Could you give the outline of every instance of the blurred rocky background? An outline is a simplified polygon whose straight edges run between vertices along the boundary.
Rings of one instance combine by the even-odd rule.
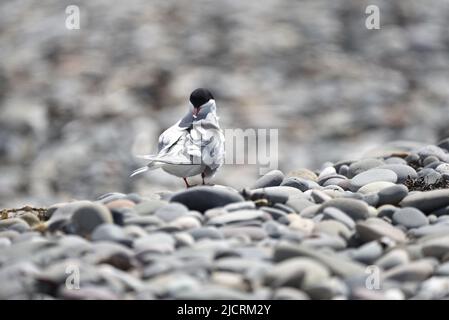
[[[160,171],[131,179],[130,171],[144,164],[133,155],[155,152],[158,134],[186,112],[190,91],[199,86],[209,86],[217,98],[222,128],[279,128],[279,168],[285,172],[302,167],[317,168],[324,162],[357,157],[374,147],[397,139],[433,143],[449,134],[449,0],[368,0],[312,0],[216,1],[130,0],[126,1],[2,0],[0,4],[0,207],[28,204],[41,205],[78,198],[93,198],[109,191],[146,193],[156,190],[183,188],[183,182]],[[258,176],[258,166],[226,165],[217,175],[215,182],[241,187],[252,183]],[[365,7],[371,4],[380,6],[381,30],[365,29]],[[67,5],[79,5],[81,13],[81,30],[68,30],[65,26]]]

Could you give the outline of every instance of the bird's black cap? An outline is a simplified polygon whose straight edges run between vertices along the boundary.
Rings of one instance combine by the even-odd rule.
[[[211,99],[215,99],[211,93],[208,89],[202,88],[198,88],[193,91],[190,96],[190,101],[196,109],[200,107]]]

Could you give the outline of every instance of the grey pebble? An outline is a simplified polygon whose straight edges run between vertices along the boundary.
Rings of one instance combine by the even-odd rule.
[[[260,210],[240,210],[229,213],[225,215],[217,216],[210,219],[206,224],[213,225],[220,225],[233,223],[251,220],[265,220],[265,213]]]
[[[153,215],[158,209],[168,204],[168,202],[167,201],[159,200],[147,200],[149,201],[144,201],[135,206],[134,209],[137,214],[141,216]]]
[[[408,188],[405,186],[400,184],[394,186],[388,187],[379,191],[378,194],[379,198],[378,205],[381,206],[387,204],[396,205],[405,198],[408,194]]]
[[[323,210],[323,213],[324,219],[331,219],[339,221],[345,225],[351,230],[355,228],[355,224],[354,220],[341,210],[337,208],[333,207],[328,207]]]
[[[82,236],[86,236],[90,235],[95,228],[100,225],[106,223],[113,223],[112,215],[109,210],[105,206],[97,204],[91,204],[78,207],[72,215],[71,220],[73,227],[76,233]]]
[[[187,207],[179,203],[170,203],[168,204],[158,208],[154,213],[155,216],[166,222],[169,222],[174,220],[187,214],[189,212],[188,211]]]
[[[362,220],[366,219],[369,215],[368,205],[364,202],[360,200],[345,198],[339,198],[337,199],[333,199],[326,202],[320,207],[320,212],[329,207],[334,207],[341,210],[349,216],[355,221]]]
[[[419,210],[415,208],[410,207],[406,207],[398,210],[393,214],[392,219],[394,223],[404,226],[407,228],[416,228],[430,224],[429,223],[427,217]]]
[[[357,175],[361,173],[370,169],[378,167],[384,164],[384,162],[378,159],[363,159],[361,160],[353,163],[349,166],[348,173],[348,178],[352,178]]]
[[[330,275],[328,268],[313,259],[305,257],[293,257],[295,258],[288,259],[278,263],[271,268],[265,276],[264,283],[273,288],[287,286],[299,289],[303,289],[311,286],[314,284],[326,281]]]
[[[206,186],[198,186],[200,187],[195,187],[173,194],[170,199],[171,202],[178,202],[185,205],[189,209],[198,211],[203,213],[207,210],[213,208],[222,207],[231,203],[244,201],[243,197],[239,193],[224,187],[220,187],[216,186],[212,187]]]
[[[284,178],[284,174],[279,170],[272,170],[257,180],[253,186],[252,185],[251,189],[255,189],[269,187],[282,185],[281,184]]]
[[[369,218],[368,220],[362,221],[357,222],[356,227],[357,232],[362,241],[367,242],[380,239],[380,238],[385,237],[389,238],[397,242],[402,243],[406,241],[406,235],[400,230],[394,227],[387,222],[378,218]]]
[[[121,243],[127,245],[131,245],[132,241],[126,234],[122,228],[116,225],[107,223],[106,224],[102,224],[96,227],[92,233],[91,237],[92,241],[108,241]]]
[[[444,207],[449,206],[449,189],[442,189],[440,190],[435,190],[422,192],[418,192],[411,194],[407,196],[401,201],[400,206],[405,207],[414,207],[418,209],[427,214],[429,214],[435,211]]]
[[[301,178],[297,177],[286,177],[281,184],[281,186],[287,186],[296,188],[304,192],[311,189],[320,188],[319,184],[314,181]]]
[[[355,191],[368,184],[373,182],[382,181],[396,183],[398,178],[395,172],[391,170],[387,169],[382,169],[374,168],[376,169],[371,169],[361,173],[355,176],[351,179],[351,186]]]

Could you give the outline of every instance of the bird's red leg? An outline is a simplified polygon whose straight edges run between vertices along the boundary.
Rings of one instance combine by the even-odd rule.
[[[205,179],[204,181],[205,176],[204,172],[202,173],[201,174],[202,180],[202,184],[205,185]]]
[[[188,178],[183,178],[184,181],[186,185],[186,189],[187,188],[191,187],[188,182],[187,179]]]

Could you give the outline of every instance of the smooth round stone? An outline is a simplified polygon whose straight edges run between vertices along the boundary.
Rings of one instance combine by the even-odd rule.
[[[189,209],[198,211],[202,213],[209,209],[220,207],[222,207],[231,203],[240,202],[244,201],[244,198],[237,192],[223,187],[213,186],[215,187],[205,186],[198,186],[200,187],[195,187],[173,194],[170,200],[172,202],[178,202],[185,205]]]
[[[429,225],[414,229],[413,229],[408,232],[410,236],[417,238],[426,236],[430,236],[444,234],[449,234],[449,225],[441,224],[435,224],[433,225]]]
[[[440,259],[446,255],[449,251],[449,236],[440,236],[442,237],[433,238],[429,240],[424,241],[424,243],[422,243],[422,252],[425,256],[429,256],[434,257]]]
[[[326,202],[321,206],[319,211],[322,212],[329,207],[334,207],[342,211],[352,218],[353,220],[357,220],[366,219],[369,215],[368,205],[364,202],[360,200],[347,198],[340,198],[336,199],[333,199]]]
[[[449,262],[446,262],[437,267],[437,269],[435,273],[435,275],[441,275],[439,276],[449,277]]]
[[[253,186],[252,185],[251,189],[265,188],[266,187],[279,186],[282,182],[284,178],[284,174],[279,170],[272,170],[257,180]]]
[[[391,170],[385,169],[370,169],[370,170],[360,173],[351,179],[351,186],[355,189],[353,190],[358,190],[362,187],[370,183],[374,182],[383,181],[395,183],[397,180],[397,176],[395,172]]]
[[[326,220],[316,223],[315,226],[314,231],[320,233],[324,233],[333,236],[337,237],[341,237],[346,240],[351,236],[352,232],[342,223],[338,221],[334,220]]]
[[[259,209],[269,214],[274,220],[278,220],[279,219],[287,216],[287,213],[281,210],[275,208],[269,207],[260,207]]]
[[[348,180],[347,178],[334,177],[332,178],[326,179],[322,184],[323,187],[329,187],[333,186],[341,188],[340,185],[346,185],[346,184]]]
[[[286,213],[295,213],[296,211],[292,208],[287,205],[278,203],[277,203],[275,204],[274,204],[273,208],[276,209],[283,211]]]
[[[125,232],[126,236],[132,239],[138,238],[143,236],[147,235],[146,231],[141,227],[137,225],[127,225],[123,227],[123,231]]]
[[[408,195],[408,189],[406,186],[402,185],[394,185],[381,190],[378,192],[379,200],[378,204],[379,206],[387,204],[395,205],[399,203]]]
[[[158,227],[163,225],[164,223],[162,220],[157,217],[153,216],[139,216],[135,217],[132,217],[125,219],[124,224],[127,225],[136,225],[141,227],[156,226]]]
[[[433,211],[431,215],[429,215],[429,217],[444,217],[449,215],[449,206]],[[433,219],[435,218],[431,218]]]
[[[286,186],[295,188],[300,190],[304,192],[311,189],[320,188],[319,184],[314,181],[296,177],[286,177],[281,184],[281,186]]]
[[[426,157],[423,161],[423,165],[426,167],[434,163],[439,162],[439,159],[437,157],[433,156],[430,156]]]
[[[126,208],[131,208],[135,207],[135,203],[133,201],[126,199],[118,199],[116,200],[115,200],[108,202],[105,204],[108,209],[113,210],[111,209]]]
[[[286,232],[287,227],[279,222],[271,220],[267,221],[263,224],[263,227],[269,237],[278,239],[279,238]]]
[[[306,257],[316,260],[329,268],[333,274],[344,278],[361,276],[365,275],[365,266],[357,262],[352,261],[337,255],[329,250],[323,251],[300,244],[291,245],[293,244],[282,243],[275,248],[273,257],[273,261],[277,262],[299,256]]]
[[[417,153],[420,158],[423,159],[427,158],[429,156],[434,156],[440,160],[445,162],[449,162],[449,155],[441,148],[437,146],[431,145],[429,145],[419,149]]]
[[[329,180],[334,180],[334,184],[336,184],[336,185],[342,181],[340,180],[347,180],[348,178],[339,174],[335,174],[330,174],[320,178],[318,178],[318,184],[322,186],[325,185],[332,185],[332,182],[328,184],[326,184]]]
[[[327,176],[333,175],[336,174],[336,169],[332,166],[327,166],[329,167],[325,167],[320,173],[318,177],[318,181],[319,180]]]
[[[392,217],[393,222],[397,224],[401,225],[407,228],[416,228],[430,224],[429,223],[427,217],[419,210],[415,208],[409,207],[404,208],[400,209],[395,212]]]
[[[315,225],[313,221],[312,220],[295,215],[294,217],[291,221],[288,227],[293,230],[302,232],[307,235],[307,234],[311,234],[313,230]]]
[[[411,153],[405,157],[404,160],[406,160],[407,163],[412,164],[412,163],[414,164],[418,164],[420,160],[420,157],[415,153]]]
[[[309,206],[307,207],[300,212],[300,216],[304,218],[308,218],[310,219],[312,218],[320,212],[321,208],[322,205],[317,205],[313,204],[315,205]]]
[[[246,226],[241,227],[225,227],[221,229],[222,232],[225,237],[228,238],[244,236],[249,236],[252,241],[259,241],[264,239],[267,235],[267,234],[263,228],[257,227],[248,226]]]
[[[201,228],[193,229],[188,231],[193,237],[196,241],[200,241],[198,240],[205,239],[217,240],[223,239],[223,235],[220,229],[218,229],[215,227],[199,227]]]
[[[264,211],[258,210],[238,210],[240,211],[235,211],[227,214],[214,217],[211,218],[208,222],[209,225],[221,225],[241,222],[244,221],[257,220],[261,221],[266,219]]]
[[[96,229],[92,232],[91,239],[93,241],[108,241],[120,243],[127,245],[130,245],[132,241],[130,239],[126,234],[122,228],[113,224],[105,223],[107,224],[102,224],[95,228]]]
[[[158,209],[167,205],[168,203],[167,201],[159,200],[151,200],[147,201],[144,201],[135,206],[134,209],[137,214],[141,216],[153,215]]]
[[[296,177],[304,179],[313,181],[317,181],[318,178],[316,174],[312,171],[308,169],[303,168],[301,169],[295,170],[288,173],[287,176],[288,177]]]
[[[358,190],[358,192],[363,194],[376,193],[380,191],[389,187],[395,186],[397,185],[391,182],[379,181],[377,182],[373,182],[366,185],[365,185]]]
[[[358,222],[356,225],[356,229],[359,236],[362,241],[367,242],[380,239],[383,237],[386,237],[400,243],[406,242],[406,237],[404,233],[399,229],[394,227],[387,222],[378,218],[370,218],[366,220]]]
[[[351,230],[355,228],[355,224],[354,220],[345,213],[342,211],[334,207],[328,207],[324,209],[323,214],[324,215],[323,219],[330,219],[338,221],[342,223],[347,226]]]
[[[139,195],[135,193],[131,193],[126,195],[126,199],[131,201],[135,204],[140,204],[138,203],[142,202],[142,197]]]
[[[230,204],[225,206],[224,209],[229,212],[240,210],[249,209],[255,209],[256,207],[255,203],[252,201],[246,201],[242,202],[232,203]]]
[[[332,199],[330,196],[323,192],[319,190],[312,190],[311,195],[311,197],[316,204],[320,204],[330,200]]]
[[[367,264],[371,264],[382,255],[383,251],[382,245],[377,241],[371,241],[361,246],[350,253],[350,257],[354,260]]]
[[[348,296],[349,292],[348,288],[344,282],[336,277],[331,278],[326,280],[326,281],[315,284],[305,289],[306,293],[314,300],[328,300],[333,299],[339,297],[344,297]]]
[[[237,274],[230,272],[213,272],[210,278],[211,282],[221,286],[227,287],[235,289],[242,291],[246,291],[249,289],[247,284],[244,280],[242,275]]]
[[[257,259],[237,257],[233,256],[234,257],[225,257],[218,259],[214,260],[214,267],[213,265],[214,270],[234,272],[237,273],[248,273],[251,269],[256,270],[266,270],[271,267],[271,263]]]
[[[186,232],[180,232],[173,234],[173,236],[176,242],[175,244],[176,248],[185,247],[189,247],[193,245],[194,245],[195,241],[193,237],[193,236]]]
[[[418,209],[427,214],[429,214],[436,210],[440,209],[449,205],[449,189],[443,189],[439,190],[435,190],[422,192],[418,192],[410,194],[403,199],[400,204],[403,207],[414,207]]]
[[[395,172],[398,178],[396,183],[404,183],[408,178],[415,179],[418,177],[416,170],[409,166],[405,164],[389,164],[381,166],[380,165],[379,169],[387,169]]]
[[[443,163],[439,165],[438,165],[435,170],[440,173],[442,174],[445,173],[449,173],[449,163]]]
[[[273,294],[272,299],[275,300],[308,300],[310,299],[306,293],[300,290],[294,288],[288,287],[281,287],[283,288],[276,289],[276,290]]]
[[[385,270],[387,270],[397,266],[409,263],[410,259],[408,252],[405,250],[398,248],[399,249],[394,249],[388,252],[378,259],[374,264]]]
[[[311,248],[321,249],[324,248],[327,250],[331,249],[337,251],[345,249],[347,245],[345,240],[340,236],[335,235],[331,235],[324,233],[319,233],[311,237],[307,237],[300,243]]]
[[[189,212],[188,211],[187,207],[179,203],[170,203],[157,209],[154,213],[155,216],[166,222],[169,222],[174,220],[187,214]]]
[[[47,212],[51,212],[50,214],[49,223],[53,223],[59,220],[65,220],[70,219],[73,214],[79,207],[88,206],[92,204],[92,202],[84,200],[82,201],[76,201],[68,203],[61,203],[55,204],[50,207],[49,208]]]
[[[272,267],[265,276],[264,283],[269,286],[275,288],[285,286],[292,287],[300,289],[309,287],[313,285],[327,280],[330,276],[329,270],[325,266],[314,260],[306,257],[296,257],[298,258],[293,258],[280,262]]]
[[[292,198],[287,201],[286,205],[290,207],[295,210],[296,213],[301,213],[305,208],[316,205],[314,203],[306,199],[294,198]]]
[[[147,252],[168,253],[172,253],[174,250],[176,241],[172,236],[166,233],[157,232],[148,235],[144,237],[139,238],[134,241],[134,248],[136,252]]]
[[[384,279],[389,280],[393,280],[401,282],[412,281],[422,281],[426,279],[431,276],[433,272],[435,267],[433,261],[423,260],[415,261],[406,264],[400,265],[393,268],[389,270],[384,273]]]
[[[374,193],[368,193],[370,194],[365,194],[363,197],[363,201],[367,203],[368,205],[372,207],[376,207],[378,206],[379,198],[378,194]]]
[[[266,199],[270,202],[275,203],[280,203],[284,204],[291,198],[297,197],[302,198],[304,197],[303,193],[299,190],[295,188],[286,186],[279,186],[275,187],[269,187],[261,189],[256,189],[252,191],[251,195],[251,199],[254,200],[262,199]]]
[[[449,293],[449,279],[444,277],[439,277],[433,276],[425,281],[420,285],[420,289],[418,293],[411,299],[420,300],[441,300],[445,298]]]
[[[82,206],[76,210],[71,218],[71,222],[73,226],[76,233],[82,236],[86,236],[91,234],[94,229],[98,226],[104,223],[113,223],[112,215],[108,209],[104,205],[94,204]]]
[[[12,242],[11,241],[9,238],[2,237],[1,239],[0,237],[0,249],[2,249],[10,246]]]
[[[349,166],[347,165],[344,165],[340,166],[338,170],[338,174],[342,175],[346,177],[348,177],[349,173]]]
[[[393,215],[399,208],[396,207],[392,205],[391,205],[388,204],[380,206],[377,210],[378,212],[377,216],[380,218],[386,217],[390,219],[391,220]]]
[[[173,293],[173,298],[179,300],[251,300],[252,296],[245,292],[239,290],[208,284],[209,285],[204,285],[198,288],[195,287],[193,290],[179,290]]]
[[[196,218],[192,216],[181,216],[169,222],[169,226],[172,226],[181,230],[186,230],[193,229],[201,227],[201,222]]]
[[[361,160],[353,163],[349,166],[348,171],[348,178],[352,178],[359,174],[368,170],[374,168],[378,167],[384,164],[384,162],[378,159],[363,159]]]

